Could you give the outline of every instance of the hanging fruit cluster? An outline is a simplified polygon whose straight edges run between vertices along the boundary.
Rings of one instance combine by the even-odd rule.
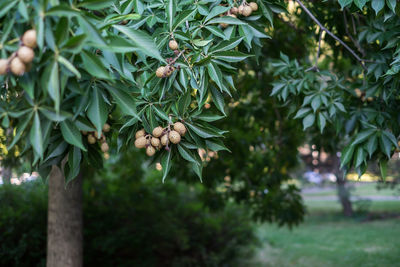
[[[243,1],[239,7],[232,7],[229,11],[222,15],[237,18],[237,15],[241,15],[247,17],[251,15],[252,13],[253,12],[258,10],[258,4],[254,2],[251,2],[249,3],[245,1]],[[226,23],[220,23],[220,25],[222,28],[226,28],[230,25]]]
[[[166,60],[168,64],[165,66],[160,66],[156,71],[156,76],[159,78],[163,78],[171,76],[173,72],[177,69],[179,70],[180,66],[175,67],[175,63],[180,57],[185,52],[183,51],[179,51],[179,46],[176,40],[172,39],[173,40],[170,40],[168,45],[171,50],[173,50],[176,56],[175,58],[167,58]]]
[[[32,29],[25,32],[21,39],[20,46],[16,53],[15,51],[8,59],[0,59],[0,75],[5,75],[10,72],[17,76],[22,76],[25,72],[29,71],[30,67],[35,55],[33,49],[37,46],[37,42],[36,31]]]
[[[166,150],[170,150],[170,144],[177,144],[181,142],[181,137],[185,135],[187,130],[184,124],[180,122],[178,122],[169,125],[165,128],[159,126],[153,129],[152,134],[146,133],[144,129],[138,131],[135,136],[136,140],[135,141],[135,147],[140,148],[138,149],[145,148],[146,150],[146,154],[149,156],[153,156],[156,152],[156,150],[160,150],[164,146]]]
[[[101,135],[98,134],[98,132],[89,132],[83,131],[82,133],[83,135],[87,135],[87,139],[89,144],[93,145],[99,142],[101,150],[104,154],[103,155],[106,160],[108,160],[110,156],[108,152],[109,150],[109,146],[108,144],[105,136],[104,133],[108,133],[110,131],[111,127],[110,125],[106,123],[103,127]]]

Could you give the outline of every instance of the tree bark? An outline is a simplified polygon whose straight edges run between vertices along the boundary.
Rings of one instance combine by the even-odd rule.
[[[346,186],[346,179],[343,174],[343,173],[340,169],[340,160],[336,155],[332,155],[336,158],[335,163],[335,169],[336,181],[337,187],[338,197],[342,206],[342,211],[344,215],[349,217],[353,215],[353,211],[352,204],[350,198],[350,192]]]
[[[48,229],[47,252],[47,267],[81,267],[83,264],[83,227],[82,204],[82,172],[65,187],[65,178],[60,168],[54,165],[50,174],[49,183],[48,214]]]
[[[5,166],[4,168],[3,166],[2,173],[2,179],[4,184],[11,184],[12,170],[12,168],[7,166]]]

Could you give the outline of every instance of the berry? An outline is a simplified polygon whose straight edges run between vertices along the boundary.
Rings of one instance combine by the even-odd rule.
[[[245,6],[243,9],[242,15],[247,17],[251,15],[253,10],[252,9],[250,6]]]
[[[171,40],[170,42],[169,40],[169,48],[172,50],[177,50],[178,48],[178,44],[175,40]]]
[[[137,131],[135,135],[136,140],[137,139],[141,137],[144,137],[145,135],[145,131],[146,130],[142,129],[138,131]]]
[[[103,153],[104,151],[104,153],[109,151],[109,145],[105,142],[101,144],[101,149]]]
[[[152,146],[148,146],[146,149],[146,153],[149,157],[153,156],[156,152],[155,148]]]
[[[25,63],[29,63],[33,61],[35,55],[33,49],[29,47],[25,46],[21,46],[23,47],[20,47],[17,53],[18,57]]]
[[[37,42],[36,31],[32,29],[25,32],[22,38],[22,43],[26,46],[30,47],[31,48],[35,48],[37,44]]]
[[[91,134],[87,136],[89,137],[86,139],[88,139],[88,143],[91,144],[95,144],[96,142],[96,141],[95,137]]]
[[[151,139],[151,144],[152,146],[157,148],[158,147],[160,146],[160,139],[155,137],[154,137],[152,138]]]
[[[168,145],[169,140],[168,139],[168,135],[166,134],[162,136],[161,139],[161,144],[164,146]]]
[[[162,66],[160,67],[156,70],[156,75],[158,78],[162,78],[165,77],[165,73],[166,71],[165,67]]]
[[[147,140],[144,136],[142,136],[135,140],[135,147],[141,149],[139,148],[144,148],[146,146]]]
[[[173,66],[170,66],[166,67],[166,74],[167,76],[171,76],[173,72],[175,69]]]
[[[174,130],[170,132],[169,135],[169,139],[173,144],[177,144],[181,141],[181,137],[179,133],[176,131]]]
[[[252,2],[250,3],[249,4],[250,8],[251,6],[252,11],[257,11],[258,9],[258,4],[256,2]]]
[[[153,136],[158,138],[159,137],[161,136],[164,130],[161,126],[157,126],[159,127],[154,128],[152,132],[152,134]]]
[[[10,65],[10,69],[13,74],[18,76],[22,76],[24,74],[26,67],[24,63],[17,57],[16,57],[11,61]]]
[[[205,109],[208,109],[212,106],[208,103],[207,103],[204,105]]]
[[[0,75],[5,75],[7,72],[8,64],[8,60],[4,59],[0,59]]]
[[[104,133],[105,131],[106,133],[110,131],[111,127],[110,125],[106,123],[106,125],[105,123],[102,129]]]
[[[184,124],[180,122],[176,122],[174,125],[174,130],[178,132],[181,136],[184,136],[187,130]]]
[[[231,7],[230,13],[237,15],[239,11],[237,7],[233,7],[232,9]]]

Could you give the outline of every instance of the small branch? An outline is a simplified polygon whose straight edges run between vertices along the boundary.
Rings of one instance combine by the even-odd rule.
[[[343,16],[344,20],[345,28],[346,33],[350,39],[356,47],[360,53],[361,53],[363,57],[365,56],[365,52],[362,48],[357,40],[353,38],[353,37],[350,33],[348,29],[348,23],[345,8],[343,11]],[[353,31],[356,33],[355,24],[353,16],[351,16],[352,20]]]
[[[346,49],[353,55],[353,57],[357,59],[357,60],[363,68],[364,70],[368,70],[367,69],[364,63],[364,60],[359,57],[347,44],[330,31],[325,27],[322,24],[311,12],[303,3],[301,0],[295,0],[300,6],[315,23],[320,27],[322,31],[324,31],[334,39],[337,41]]]

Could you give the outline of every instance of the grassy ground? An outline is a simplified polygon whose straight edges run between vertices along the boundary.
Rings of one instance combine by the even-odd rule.
[[[394,190],[387,187],[378,188],[376,183],[372,182],[368,183],[360,183],[354,182],[356,183],[349,183],[351,190],[352,195],[361,197],[374,196],[398,196],[400,193],[400,191],[397,189]],[[314,192],[308,192],[303,195],[308,196],[327,196],[336,195],[336,188],[334,184],[331,185],[331,186],[323,188],[322,190],[318,190]]]
[[[248,266],[297,266],[317,267],[344,266],[380,266],[385,267],[400,266],[400,201],[389,201],[371,202],[367,213],[360,213],[352,218],[345,218],[340,214],[341,207],[336,201],[306,201],[308,213],[304,223],[293,229],[282,228],[269,224],[259,225],[258,233],[263,245],[258,251],[254,260]]]

